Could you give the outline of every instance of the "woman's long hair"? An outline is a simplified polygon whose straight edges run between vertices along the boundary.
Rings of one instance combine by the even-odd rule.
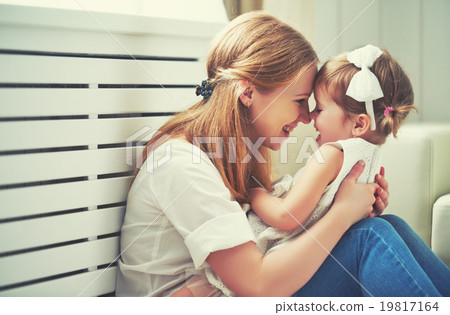
[[[254,178],[266,188],[270,190],[271,175],[270,156],[267,148],[259,148],[261,154],[268,163],[260,163],[253,157],[247,162],[242,162],[248,153],[252,157],[252,152],[242,140],[245,137],[255,140],[252,130],[252,124],[247,107],[242,104],[239,97],[245,88],[242,81],[251,82],[259,91],[269,91],[293,80],[306,67],[316,62],[317,57],[309,42],[296,30],[271,15],[260,12],[252,12],[241,15],[231,22],[214,40],[207,58],[207,74],[214,87],[212,95],[208,98],[200,101],[186,111],[177,114],[159,129],[160,133],[151,139],[144,150],[142,161],[146,159],[149,153],[166,135],[183,136],[190,142],[198,146],[205,152],[216,152],[215,143],[198,143],[194,140],[198,137],[220,138],[223,142],[223,155],[219,157],[211,157],[225,184],[237,201],[248,202],[248,193],[251,188],[259,185]]]

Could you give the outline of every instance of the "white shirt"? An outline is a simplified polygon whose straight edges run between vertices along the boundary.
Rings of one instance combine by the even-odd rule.
[[[156,148],[149,156],[137,176],[129,192],[126,212],[121,232],[121,258],[118,263],[116,296],[168,296],[186,283],[189,278],[202,272],[208,265],[205,260],[211,252],[231,248],[255,239],[244,212],[225,186],[219,173],[207,155],[187,141],[176,139],[170,140]]]

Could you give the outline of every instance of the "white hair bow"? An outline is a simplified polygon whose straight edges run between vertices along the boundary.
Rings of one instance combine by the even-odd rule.
[[[351,80],[345,95],[347,95],[360,102],[365,102],[366,111],[371,119],[371,130],[376,130],[376,125],[373,107],[373,101],[384,96],[379,82],[377,78],[370,70],[370,68],[378,57],[383,53],[379,48],[369,44],[365,47],[359,48],[347,54],[347,60],[362,70],[355,74]]]

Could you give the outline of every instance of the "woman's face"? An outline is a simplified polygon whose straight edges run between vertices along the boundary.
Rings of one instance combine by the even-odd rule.
[[[329,142],[333,142],[346,139],[353,137],[352,128],[353,130],[353,122],[345,113],[339,105],[335,103],[333,99],[325,87],[319,85],[314,88],[314,95],[316,102],[316,108],[311,112],[310,117],[314,122],[314,127],[320,133],[316,139],[316,142],[320,145]]]
[[[254,89],[252,99],[252,105],[249,107],[250,115],[257,138],[265,137],[264,141],[262,145],[273,150],[279,150],[283,141],[287,139],[294,128],[301,122],[306,124],[310,123],[308,101],[313,89],[313,84],[317,69],[317,65],[312,65],[305,71],[294,81],[269,92],[260,92]]]

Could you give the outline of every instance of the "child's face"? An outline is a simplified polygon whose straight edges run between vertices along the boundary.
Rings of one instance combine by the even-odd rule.
[[[353,123],[347,116],[340,106],[337,105],[329,94],[326,88],[322,86],[317,86],[314,90],[314,95],[316,102],[316,108],[311,112],[310,117],[314,122],[314,127],[320,133],[316,140],[320,147],[324,143],[347,139],[353,137],[352,128],[353,130]]]

